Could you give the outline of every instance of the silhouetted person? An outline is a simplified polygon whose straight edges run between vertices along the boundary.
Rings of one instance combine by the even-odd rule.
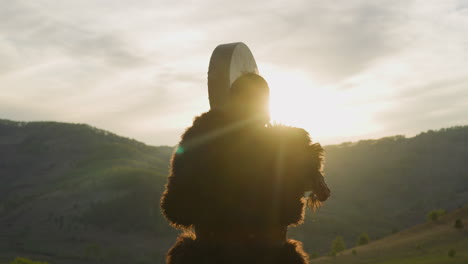
[[[167,262],[171,264],[194,263],[307,263],[307,255],[303,252],[301,243],[286,237],[287,227],[302,223],[306,199],[303,194],[310,190],[309,202],[315,204],[328,198],[330,194],[322,175],[322,148],[318,143],[313,144],[307,132],[303,129],[269,124],[269,113],[268,109],[269,89],[265,79],[255,74],[245,74],[233,83],[230,93],[230,105],[223,110],[211,110],[194,119],[192,126],[186,130],[178,147],[172,158],[171,171],[161,202],[162,211],[171,224],[178,228],[195,231],[180,235],[177,242],[168,253]]]

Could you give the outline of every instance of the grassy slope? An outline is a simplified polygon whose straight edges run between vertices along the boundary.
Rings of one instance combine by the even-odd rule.
[[[454,211],[435,222],[428,222],[400,232],[385,238],[372,242],[368,245],[351,248],[341,253],[335,257],[322,257],[311,261],[311,263],[332,264],[395,264],[429,264],[433,263],[442,264],[457,264],[468,263],[468,229],[465,224],[468,223],[468,206]],[[466,227],[458,231],[453,227],[455,220],[461,218]],[[456,256],[453,258],[448,257],[448,251],[451,249],[456,250]],[[352,254],[352,249],[356,250],[357,254]]]

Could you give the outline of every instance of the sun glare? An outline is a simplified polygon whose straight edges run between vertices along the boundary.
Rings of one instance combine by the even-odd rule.
[[[271,90],[270,101],[270,110],[272,122],[304,128],[316,139],[326,144],[337,143],[347,140],[346,135],[361,135],[375,129],[369,109],[366,106],[354,105],[352,101],[353,97],[349,92],[343,91],[339,91],[330,87],[322,87],[316,83],[304,73],[300,71],[287,71],[271,68],[263,67],[269,71],[263,71],[262,74],[268,82]]]

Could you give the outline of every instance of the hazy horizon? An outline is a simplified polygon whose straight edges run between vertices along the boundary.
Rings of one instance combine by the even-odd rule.
[[[445,127],[431,128],[423,131],[419,131],[413,134],[393,134],[378,136],[377,137],[363,138],[352,139],[344,141],[328,143],[319,142],[324,146],[339,145],[345,143],[353,143],[357,142],[361,140],[378,140],[387,137],[399,136],[403,136],[407,138],[412,138],[422,133],[430,131],[438,131],[442,129],[447,129],[460,126],[463,127],[468,126],[468,124],[461,124]],[[7,119],[0,117],[0,121],[4,120],[16,122],[53,122],[66,123],[78,125],[82,125],[82,124],[86,125],[115,134],[118,136],[138,141],[145,144],[149,146],[162,147],[175,147],[178,143],[172,144],[152,144],[148,142],[141,140],[137,138],[134,138],[128,135],[117,133],[113,131],[108,130],[85,123],[80,123],[64,122],[52,120],[38,120],[34,121],[26,120],[15,120]]]
[[[357,0],[348,1],[339,5],[321,1],[261,1],[253,2],[243,1],[220,3],[211,0],[170,2],[162,1],[61,1],[43,0],[33,1],[2,1],[0,32],[0,117],[17,121],[50,121],[84,123],[153,145],[175,145],[184,129],[191,124],[194,117],[209,109],[206,80],[209,59],[214,48],[219,44],[242,41],[248,45],[256,58],[260,73],[270,83],[273,120],[307,129],[314,140],[325,145],[400,134],[411,136],[427,130],[468,124],[468,34],[468,1],[396,1],[388,2]]]

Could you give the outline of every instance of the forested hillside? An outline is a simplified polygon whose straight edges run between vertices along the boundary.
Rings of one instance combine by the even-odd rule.
[[[140,255],[143,260],[155,259],[159,260],[163,259],[163,250],[154,250],[155,246],[167,248],[175,233],[168,226],[159,212],[159,198],[164,188],[172,147],[154,147],[85,125],[50,122],[36,122],[26,123],[1,120],[0,125],[0,234],[0,255],[34,254],[48,256],[54,256],[75,261],[84,260],[88,262],[99,258],[128,260]],[[148,243],[147,240],[160,242],[157,237],[162,241],[159,245]],[[154,252],[152,256],[144,256],[144,252]],[[140,242],[128,245],[129,239]]]
[[[326,147],[326,177],[332,191],[332,196],[318,213],[308,218],[305,224],[298,228],[297,236],[302,237],[308,250],[324,250],[323,243],[327,243],[327,251],[334,237],[341,235],[349,245],[353,245],[359,233],[366,232],[374,239],[423,222],[428,211],[440,208],[451,210],[468,204],[468,126],[463,126],[425,132],[411,138],[396,136],[373,140],[365,140],[354,143],[346,143]]]
[[[158,201],[165,184],[172,147],[154,147],[82,124],[68,124],[52,122],[17,122],[0,120],[0,234],[0,262],[21,255],[41,260],[51,260],[55,263],[134,263],[158,263],[163,261],[165,252],[174,241],[177,232],[170,228],[159,212]],[[326,176],[333,195],[317,213],[308,213],[305,224],[291,230],[292,236],[302,240],[307,250],[324,254],[329,250],[331,242],[338,235],[344,236],[346,243],[351,247],[359,233],[367,232],[371,240],[388,235],[398,230],[423,222],[428,211],[439,208],[450,210],[468,204],[468,170],[465,164],[468,159],[468,126],[426,132],[412,138],[397,136],[374,140],[368,140],[326,147]]]

